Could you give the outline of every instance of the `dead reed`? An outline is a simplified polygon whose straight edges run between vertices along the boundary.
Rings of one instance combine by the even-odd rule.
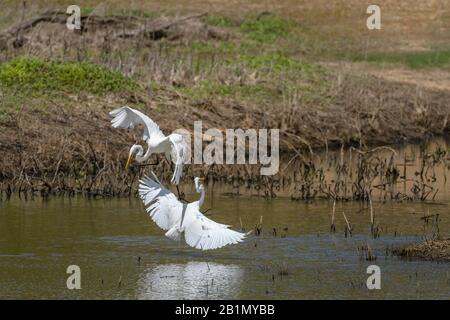
[[[399,248],[393,250],[393,254],[408,259],[420,259],[436,261],[450,262],[450,239],[433,239],[431,240],[426,240],[422,242]]]

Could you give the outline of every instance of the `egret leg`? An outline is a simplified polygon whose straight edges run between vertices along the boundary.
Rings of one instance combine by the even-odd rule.
[[[185,198],[184,200],[184,195],[180,190],[178,185],[176,185],[176,187],[178,199],[183,201],[186,202]],[[166,156],[165,158],[170,167],[172,171],[173,172],[174,172],[174,168],[175,169],[173,164]]]
[[[208,268],[208,273],[210,271],[210,267],[208,262],[205,256],[205,253],[202,246],[202,251],[201,252],[204,259]]]

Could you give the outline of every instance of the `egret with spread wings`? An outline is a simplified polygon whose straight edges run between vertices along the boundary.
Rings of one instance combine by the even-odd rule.
[[[148,145],[147,150],[144,155],[144,149],[141,145],[135,144],[130,148],[129,155],[126,166],[128,167],[134,155],[136,161],[141,163],[149,159],[152,154],[157,153],[164,153],[167,159],[171,159],[173,154],[175,161],[175,167],[171,182],[178,185],[179,182],[182,175],[183,165],[187,150],[187,146],[185,142],[184,137],[180,134],[173,133],[167,136],[164,135],[157,124],[151,119],[140,111],[125,106],[109,112],[113,118],[111,121],[113,127],[118,128],[131,129],[142,123],[144,128],[143,139]]]
[[[180,240],[183,235],[187,244],[192,247],[203,250],[217,249],[230,244],[236,244],[244,240],[245,234],[229,229],[227,225],[217,223],[208,218],[200,212],[200,208],[203,203],[205,195],[205,191],[203,185],[199,183],[199,178],[194,179],[197,192],[201,194],[199,200],[188,204],[180,202],[175,195],[161,185],[159,181],[157,182],[145,176],[140,182],[139,189],[139,194],[144,203],[147,211],[154,222],[161,228],[167,231],[165,235],[169,238],[175,240]]]

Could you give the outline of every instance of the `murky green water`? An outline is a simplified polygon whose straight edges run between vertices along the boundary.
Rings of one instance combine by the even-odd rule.
[[[52,198],[48,201],[41,200],[25,201],[14,199],[0,203],[0,298],[113,299],[206,299],[211,298],[228,299],[393,298],[418,298],[449,299],[450,285],[449,264],[423,261],[404,261],[386,254],[386,248],[420,240],[425,232],[431,232],[431,225],[425,226],[420,218],[424,212],[440,213],[439,227],[441,235],[448,236],[450,229],[450,201],[444,199],[433,204],[413,203],[375,203],[376,217],[383,229],[380,239],[373,240],[369,235],[370,212],[359,203],[338,203],[336,210],[336,234],[329,233],[332,202],[318,201],[309,204],[282,199],[267,201],[259,198],[241,197],[228,197],[216,195],[213,200],[207,198],[205,208],[214,205],[208,213],[213,220],[240,228],[240,220],[248,231],[263,217],[263,233],[258,237],[251,235],[245,243],[203,253],[167,239],[146,214],[140,201],[123,199],[88,200],[84,198]],[[380,265],[382,289],[369,291],[366,286],[366,268],[372,264]],[[81,290],[68,290],[66,268],[74,264],[81,268]],[[377,257],[376,261],[367,261],[357,248],[368,244],[372,247]],[[344,238],[343,210],[354,227],[353,237]]]

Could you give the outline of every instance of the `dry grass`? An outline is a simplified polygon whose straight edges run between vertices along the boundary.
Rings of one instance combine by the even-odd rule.
[[[427,240],[423,242],[406,246],[406,247],[394,250],[393,253],[404,258],[411,259],[418,259],[438,261],[450,262],[450,239],[439,240],[433,239],[435,240]]]
[[[355,46],[373,51],[397,50],[402,49],[408,51],[428,49],[437,43],[448,43],[450,37],[448,30],[450,23],[449,4],[447,0],[422,1],[418,0],[399,1],[393,0],[383,0],[376,2],[382,9],[382,31],[369,33],[365,27],[366,9],[373,2],[356,0],[344,1],[334,0],[330,1],[324,0],[313,1],[301,0],[282,0],[274,2],[265,0],[249,1],[235,0],[227,2],[215,0],[195,0],[191,1],[159,0],[154,1],[136,0],[131,2],[120,0],[112,0],[107,2],[98,0],[85,0],[82,6],[86,12],[93,12],[102,14],[126,12],[151,14],[155,12],[163,12],[170,14],[207,12],[235,17],[247,14],[268,11],[284,16],[292,17],[306,26],[315,30],[316,36],[324,37],[330,40],[334,39],[334,44],[339,50]],[[22,2],[7,0],[2,2],[2,7],[0,18],[0,25],[7,25],[17,18],[16,14],[29,18],[38,11],[49,8],[63,10],[73,2],[58,0],[48,0],[26,1],[27,10],[23,10]]]

